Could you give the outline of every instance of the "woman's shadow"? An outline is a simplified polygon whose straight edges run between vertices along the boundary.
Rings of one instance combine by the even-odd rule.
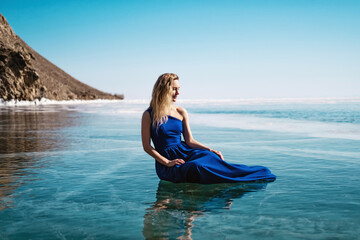
[[[158,186],[156,197],[156,202],[152,203],[150,207],[146,209],[144,217],[144,223],[143,234],[146,239],[192,239],[192,227],[194,227],[194,218],[205,215],[212,211],[223,211],[230,208],[234,198],[240,198],[247,193],[265,189],[268,184],[264,182],[250,183],[228,183],[205,185],[193,183],[180,183],[176,184],[169,182],[160,180]]]

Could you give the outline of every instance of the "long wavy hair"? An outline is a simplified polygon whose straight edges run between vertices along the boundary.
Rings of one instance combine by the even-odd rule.
[[[168,115],[170,114],[170,110],[172,102],[172,82],[179,79],[177,75],[173,73],[164,73],[158,78],[153,88],[152,97],[150,104],[150,106],[152,109],[152,125],[157,128],[163,123],[168,120]]]

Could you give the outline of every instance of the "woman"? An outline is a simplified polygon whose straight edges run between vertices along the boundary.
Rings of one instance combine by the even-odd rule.
[[[221,152],[207,147],[194,139],[191,133],[187,111],[183,108],[174,105],[179,94],[180,85],[178,75],[171,73],[165,73],[160,76],[154,85],[150,107],[143,113],[141,134],[144,151],[146,152],[156,160],[156,170],[157,174],[160,179],[174,182],[191,182],[207,184],[229,182],[239,182],[263,180],[264,181],[273,181],[277,178],[266,167],[258,166],[249,166],[237,164],[230,164],[225,161]],[[185,141],[181,141],[181,135],[182,133]],[[152,139],[155,149],[150,145]]]

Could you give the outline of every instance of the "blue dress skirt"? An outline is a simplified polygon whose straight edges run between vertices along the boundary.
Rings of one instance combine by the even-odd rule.
[[[172,167],[168,167],[156,161],[156,173],[160,179],[177,183],[178,182],[190,182],[206,184],[240,182],[263,181],[274,181],[277,177],[272,174],[268,168],[261,166],[248,166],[240,164],[230,164],[223,160],[216,154],[204,149],[192,148],[185,144],[185,142],[181,141],[181,136],[183,128],[182,121],[179,119],[168,115],[168,120],[157,128],[152,126],[151,129],[151,138],[156,150],[164,157],[170,160],[178,159],[182,159],[186,162],[180,165],[176,165]],[[151,110],[150,107],[147,111],[151,114]]]

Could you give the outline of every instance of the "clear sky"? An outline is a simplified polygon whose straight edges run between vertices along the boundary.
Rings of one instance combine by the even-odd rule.
[[[159,75],[165,72],[173,72],[179,74],[181,86],[180,98],[210,99],[241,98],[360,97],[360,0],[223,0],[215,1],[177,0],[151,1],[69,0],[47,1],[31,0],[0,0],[0,13],[4,15],[16,33],[36,51],[77,79],[101,90],[112,93],[124,93],[126,99],[150,98],[153,85]]]

